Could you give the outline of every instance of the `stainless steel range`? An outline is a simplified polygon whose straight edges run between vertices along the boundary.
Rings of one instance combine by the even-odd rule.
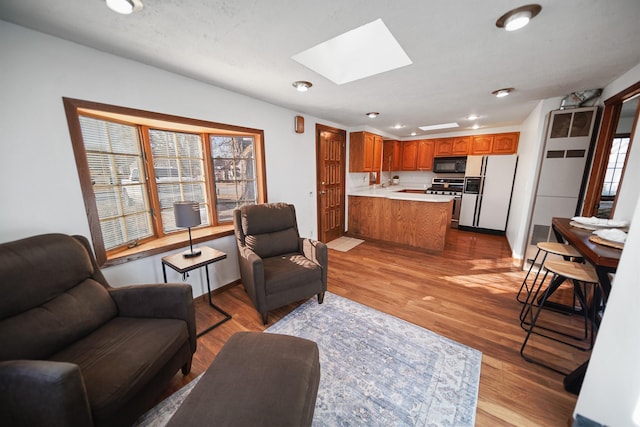
[[[450,195],[454,196],[451,227],[454,228],[458,228],[462,195],[464,184],[464,177],[437,177],[437,176],[432,179],[432,185],[426,190],[426,194],[431,194]]]

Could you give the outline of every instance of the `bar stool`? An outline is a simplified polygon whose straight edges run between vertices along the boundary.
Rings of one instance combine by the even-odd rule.
[[[578,262],[582,262],[582,255],[573,246],[566,244],[555,242],[539,242],[537,245],[538,250],[523,281],[516,297],[517,301],[524,304],[528,302],[529,295],[534,287],[548,255],[553,254],[561,256],[566,260],[573,259]],[[542,258],[530,288],[527,284],[527,281],[538,258],[542,252]],[[526,288],[526,298],[521,300],[521,295]]]
[[[596,325],[595,318],[597,303],[595,296],[597,295],[596,288],[599,282],[595,269],[590,265],[567,261],[550,261],[545,262],[546,272],[536,290],[530,293],[528,308],[525,315],[533,315],[531,320],[528,324],[527,334],[520,350],[521,356],[528,361],[561,373],[567,374],[552,366],[544,363],[525,354],[525,349],[532,334],[541,336],[583,351],[589,351],[593,347]],[[552,282],[560,278],[571,279],[574,284],[574,291],[580,303],[585,322],[585,331],[583,335],[579,336],[547,326],[537,324],[546,301],[553,291],[552,286],[547,286],[537,306],[537,310],[533,314],[534,302],[550,272],[552,276]],[[593,288],[592,292],[594,301],[589,305],[587,295],[587,290],[589,286]],[[579,345],[576,341],[587,341],[586,345]],[[543,333],[536,330],[541,329],[550,333]],[[562,338],[567,338],[572,341],[569,341]]]

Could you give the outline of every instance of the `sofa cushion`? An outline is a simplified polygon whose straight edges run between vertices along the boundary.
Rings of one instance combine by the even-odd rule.
[[[322,268],[317,264],[302,255],[298,253],[291,253],[281,256],[263,259],[264,266],[266,295],[271,295],[294,288],[298,285],[317,281],[320,282],[322,278]]]
[[[99,283],[92,279],[86,279],[81,283],[40,306],[33,308],[9,318],[0,321],[0,338],[2,342],[0,349],[0,360],[23,359],[46,359],[54,353],[61,350],[75,341],[87,335],[117,315],[117,307],[106,289]]]
[[[0,291],[0,320],[10,317],[34,307],[40,306],[63,292],[74,287],[92,275],[93,269],[91,258],[81,243],[73,237],[61,234],[46,234],[1,244],[0,249]]]
[[[245,241],[246,246],[256,253],[260,258],[266,258],[280,255],[292,252],[299,252],[299,240],[297,231],[293,228],[289,228],[284,230],[274,232],[255,235],[246,235]]]
[[[188,339],[187,323],[182,320],[174,319],[161,319],[116,317],[89,335],[52,356],[50,360],[73,363],[79,365],[84,379],[91,408],[95,418],[101,418],[107,414],[111,414],[124,403],[132,399],[143,387],[147,385]]]

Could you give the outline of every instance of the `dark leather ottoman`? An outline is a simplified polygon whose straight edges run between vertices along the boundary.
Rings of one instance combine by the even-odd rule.
[[[302,338],[284,335],[256,332],[238,332],[230,338],[168,424],[173,427],[206,426],[311,426],[320,378],[319,352],[316,343]]]

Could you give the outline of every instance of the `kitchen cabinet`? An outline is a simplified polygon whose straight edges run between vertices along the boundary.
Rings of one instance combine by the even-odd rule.
[[[382,157],[383,137],[367,132],[351,132],[350,137],[349,172],[365,172],[380,171],[381,167]]]
[[[498,134],[494,135],[492,154],[513,154],[517,153],[518,144],[519,138],[519,132],[514,132],[512,133],[508,133]]]
[[[471,145],[469,152],[470,155],[509,154],[515,154],[517,151],[519,136],[519,132],[514,132],[510,133],[494,134],[472,136]]]
[[[402,153],[401,170],[406,171],[427,171],[433,169],[434,141],[432,140],[414,140],[410,141],[406,141],[402,143]]]
[[[418,150],[419,140],[413,140],[411,141],[406,141],[402,143],[402,151],[401,170],[406,171],[413,171],[417,170],[417,166]]]
[[[383,148],[382,171],[397,171],[401,170],[402,156],[402,142],[395,140],[384,140],[383,143]]]
[[[460,137],[444,138],[432,140],[435,144],[434,152],[434,156],[439,157],[466,156],[469,152],[469,148],[471,144],[471,137],[465,136]]]
[[[418,145],[417,166],[417,170],[428,171],[433,169],[434,145],[433,141],[429,140],[420,140]]]
[[[477,136],[473,136],[471,142],[471,147],[468,154],[472,155],[492,154],[493,143],[494,139],[494,135],[481,135]]]

